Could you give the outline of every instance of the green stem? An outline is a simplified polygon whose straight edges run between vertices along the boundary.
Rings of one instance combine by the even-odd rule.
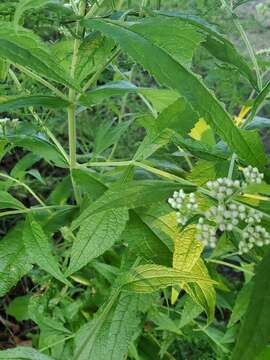
[[[0,217],[4,217],[7,216],[24,214],[32,212],[36,212],[41,211],[55,209],[67,209],[74,208],[74,206],[70,205],[66,205],[62,206],[61,205],[57,206],[50,206],[36,207],[28,208],[20,210],[12,210],[1,212],[0,213]]]
[[[34,110],[32,107],[29,107],[29,111],[30,111],[32,115],[38,123],[42,126],[43,130],[47,133],[48,136],[54,143],[67,162],[68,164],[69,160],[68,156],[67,154],[62,146],[51,131],[50,130],[50,129],[45,126],[43,122],[39,116]],[[11,68],[9,71],[10,76],[14,82],[17,87],[19,91],[26,91],[27,94],[31,93],[23,88],[16,75]]]
[[[236,265],[223,261],[211,259],[212,260],[208,260],[207,262],[214,263],[219,265],[223,265],[234,269],[239,271],[244,272],[249,274],[254,275],[254,273],[252,271],[248,270]]]
[[[34,73],[26,68],[17,64],[15,64],[13,65],[19,69],[19,70],[27,75],[33,79],[39,82],[52,91],[58,96],[63,99],[67,101],[67,97],[59,90],[53,85],[38,75]]]
[[[68,108],[68,124],[69,146],[69,160],[70,174],[74,191],[75,198],[77,203],[80,203],[80,196],[79,191],[73,179],[72,170],[76,168],[76,139],[77,141],[76,132],[76,109],[75,105],[76,97],[76,92],[73,88],[69,88],[69,100],[70,104]],[[76,31],[77,36],[74,40],[72,60],[70,72],[70,76],[73,80],[75,76],[76,64],[77,66],[79,48],[81,44],[81,39],[79,38],[80,32],[80,26],[77,22]],[[82,16],[85,14],[86,4],[84,0],[81,0],[79,7],[79,15]]]
[[[0,173],[0,177],[10,180],[18,184],[26,189],[43,207],[46,207],[46,205],[34,191],[26,184],[6,174],[2,173]]]

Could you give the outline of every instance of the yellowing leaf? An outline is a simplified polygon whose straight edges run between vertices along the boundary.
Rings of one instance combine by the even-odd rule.
[[[201,141],[208,144],[213,145],[215,144],[215,139],[211,128],[210,127],[203,118],[200,118],[193,128],[190,132],[189,134],[193,139]]]
[[[187,227],[181,232],[175,233],[174,239],[173,267],[173,268],[179,270],[190,271],[194,266],[198,260],[203,249],[203,244],[195,239],[196,231],[196,227],[193,225]],[[172,289],[172,303],[176,302],[179,293],[176,289]]]

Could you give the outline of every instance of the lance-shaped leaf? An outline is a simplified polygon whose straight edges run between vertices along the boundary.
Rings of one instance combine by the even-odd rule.
[[[68,285],[70,285],[64,276],[61,271],[56,257],[53,255],[52,250],[47,237],[39,223],[35,221],[33,217],[29,215],[26,220],[24,227],[23,236],[23,240],[28,256],[32,263],[36,264],[60,281]]]
[[[252,110],[246,122],[246,125],[250,124],[253,120],[257,113],[263,105],[264,102],[269,94],[270,90],[270,81],[269,81],[262,90],[257,96],[254,101],[252,108]]]
[[[2,21],[0,24],[0,56],[9,60],[10,62],[24,66],[38,74],[46,77],[57,82],[73,88],[78,89],[77,84],[73,81],[62,67],[54,59],[49,48],[32,32],[21,27],[15,28],[11,23]]]
[[[153,39],[144,33],[144,25],[142,21],[138,24],[106,20],[86,20],[81,23],[87,27],[100,31],[109,37],[114,39],[121,47],[125,51],[137,62],[144,66],[160,83],[170,88],[179,92],[196,110],[212,128],[229,146],[242,159],[251,164],[261,166],[266,164],[266,158],[257,133],[240,130],[235,126],[230,116],[215,97],[195,75],[177,61],[169,54],[155,43]]]
[[[245,319],[240,330],[240,333],[232,356],[232,360],[251,360],[255,359],[269,342],[270,330],[270,324],[269,320],[270,312],[269,302],[270,296],[270,282],[269,278],[270,258],[270,252],[268,252],[263,259],[257,268],[250,300]]]
[[[1,191],[0,189],[0,209],[10,208],[15,209],[25,209],[25,207],[20,201],[15,198],[10,194],[4,191]]]
[[[119,209],[111,209],[96,213],[86,218],[82,223],[79,231],[71,249],[71,257],[68,272],[69,275],[79,270],[80,269],[92,260],[101,255],[106,251],[111,248],[120,237],[126,225],[128,218],[128,210],[124,207]]]
[[[22,239],[22,226],[18,225],[7,234],[0,242],[0,297],[4,296],[11,288],[17,284],[17,283],[32,267],[28,259]]]
[[[48,108],[63,108],[68,106],[69,105],[68,101],[65,101],[65,100],[55,96],[45,95],[30,95],[28,96],[20,96],[16,97],[10,96],[0,97],[0,112],[4,112],[16,109],[28,107],[40,106]]]

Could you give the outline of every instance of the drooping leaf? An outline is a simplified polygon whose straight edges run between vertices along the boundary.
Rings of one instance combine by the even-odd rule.
[[[255,359],[269,342],[270,330],[269,314],[270,284],[268,273],[269,273],[270,259],[270,252],[268,252],[258,266],[254,280],[254,283],[249,304],[244,321],[241,327],[237,342],[232,355],[232,360],[251,360]]]
[[[24,226],[23,237],[23,241],[29,258],[33,264],[37,264],[39,266],[44,270],[48,272],[57,279],[62,282],[69,285],[69,283],[64,276],[61,271],[58,263],[56,258],[53,254],[49,241],[41,226],[32,216],[28,215]]]
[[[30,347],[22,346],[18,346],[18,347],[11,349],[0,351],[0,359],[7,360],[11,359],[16,360],[53,360],[52,358],[46,355],[45,355],[38,351]]]
[[[22,238],[22,226],[18,225],[7,234],[0,242],[0,296],[4,296],[12,287],[16,285],[19,280],[31,269],[31,265],[28,259],[28,256],[25,250]]]
[[[74,242],[71,251],[71,255],[70,264],[68,270],[69,275],[79,270],[80,269],[92,260],[101,255],[107,250],[111,248],[120,237],[126,225],[128,218],[128,212],[126,208],[120,208],[118,209],[111,209],[96,213],[86,218],[81,224],[80,229]]]
[[[144,26],[142,21],[140,24],[130,24],[121,22],[106,20],[86,20],[81,23],[87,27],[100,31],[109,37],[114,39],[121,47],[125,51],[136,61],[141,64],[162,84],[179,92],[198,112],[212,128],[229,146],[232,150],[236,152],[240,158],[253,165],[264,165],[267,161],[257,133],[240,130],[235,126],[231,118],[211,92],[207,89],[199,79],[187,69],[161,48],[155,44],[154,39],[144,38]],[[208,111],[211,107],[211,112]]]
[[[55,96],[45,95],[31,95],[27,96],[21,96],[15,97],[11,96],[5,97],[0,97],[0,112],[4,112],[25,107],[40,106],[48,108],[60,108],[67,107],[69,103],[63,99],[60,98]]]
[[[16,28],[9,22],[2,22],[0,24],[0,56],[9,60],[10,62],[24,66],[37,73],[38,74],[46,77],[57,82],[73,88],[78,89],[77,85],[69,76],[66,72],[54,59],[48,47],[32,32],[21,27]]]

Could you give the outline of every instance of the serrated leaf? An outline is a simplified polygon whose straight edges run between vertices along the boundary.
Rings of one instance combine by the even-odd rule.
[[[128,218],[128,212],[126,208],[119,209],[109,209],[90,216],[82,222],[80,229],[74,242],[71,251],[71,256],[69,268],[67,269],[69,275],[79,270],[80,269],[92,260],[101,255],[106,251],[109,250],[120,237],[126,225]]]
[[[36,264],[44,270],[49,273],[57,279],[65,284],[69,285],[69,283],[64,276],[61,271],[59,265],[55,256],[53,255],[52,250],[47,237],[42,228],[38,222],[34,220],[32,216],[28,215],[24,226],[23,235],[23,240],[28,256],[32,263]]]
[[[49,49],[35,34],[30,31],[18,26],[16,30],[12,23],[0,21],[0,56],[9,60],[10,62],[24,66],[37,73],[57,82],[73,88],[79,90],[77,85],[69,76],[66,72],[54,59]]]
[[[254,279],[254,283],[249,304],[244,321],[241,327],[237,342],[232,355],[232,360],[254,360],[269,342],[270,330],[270,324],[269,320],[270,312],[269,304],[270,292],[269,270],[270,262],[270,252],[268,252],[258,266]]]
[[[128,347],[133,335],[138,329],[140,321],[138,314],[138,295],[123,293],[120,296],[115,306],[107,315],[97,332],[93,332],[94,327],[100,320],[102,323],[102,312],[99,318],[97,318],[91,321],[79,330],[75,339],[76,344],[75,355],[76,360],[94,360],[98,359],[107,360],[123,360],[126,358],[128,351]]]
[[[0,97],[0,112],[4,112],[16,109],[27,107],[41,106],[47,108],[63,108],[68,106],[69,105],[68,101],[66,101],[62,99],[55,96],[45,95],[30,95],[28,96],[16,96],[18,97],[10,96]]]
[[[18,226],[11,230],[0,242],[0,297],[5,295],[12,287],[16,285],[19,280],[31,269],[31,265],[28,259],[22,239],[21,232],[22,234],[22,228],[19,224]]]
[[[91,20],[82,21],[83,25],[102,32],[107,36],[114,39],[121,47],[125,51],[136,61],[141,64],[162,84],[179,92],[199,113],[217,134],[228,144],[231,149],[237,153],[240,158],[253,165],[266,165],[266,158],[262,146],[259,141],[258,134],[238,129],[234,124],[230,116],[214,96],[195,75],[178,62],[164,50],[155,44],[154,39],[144,38],[144,26],[142,21],[138,24],[106,20]],[[208,111],[211,107],[211,112]]]
[[[151,205],[158,202],[166,200],[174,190],[179,190],[179,183],[159,180],[139,180],[137,181],[132,181],[122,184],[116,184],[110,187],[98,200],[87,207],[72,224],[72,230],[73,230],[80,226],[83,222],[86,219],[93,214],[99,212],[109,209],[125,207],[125,208],[132,209],[143,206]],[[180,185],[186,189],[193,189],[193,186]]]
[[[195,274],[185,271],[180,271],[175,269],[153,264],[154,265],[141,265],[137,267],[132,269],[127,273],[123,277],[121,282],[122,286],[122,290],[127,291],[138,293],[150,293],[170,286],[174,286],[182,282],[190,283],[195,282],[202,281],[207,287],[214,282],[208,277]]]
[[[0,190],[0,209],[10,208],[13,209],[25,209],[25,206],[18,200],[8,193]]]
[[[208,324],[212,322],[215,314],[216,296],[215,290],[213,284],[208,284],[204,281],[199,281],[195,282],[197,283],[184,284],[183,288],[193,299],[196,302],[204,309],[207,315]],[[203,260],[200,258],[192,268],[190,271],[191,274],[211,279],[209,275],[206,267]]]
[[[0,359],[7,360],[11,359],[16,360],[53,360],[52,358],[46,355],[45,355],[38,351],[34,349],[29,347],[23,346],[22,347],[18,346],[18,347],[11,349],[0,351]]]

